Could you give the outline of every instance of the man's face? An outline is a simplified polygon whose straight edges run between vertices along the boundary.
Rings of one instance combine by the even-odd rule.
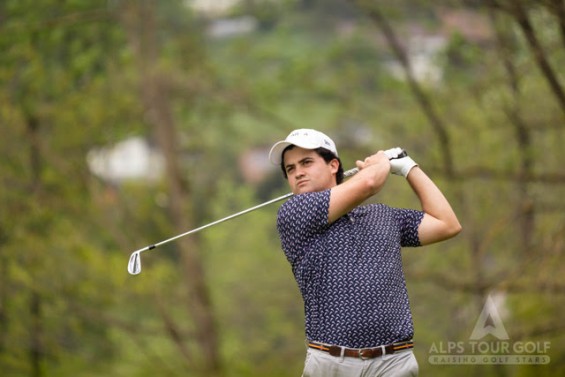
[[[293,194],[322,191],[330,188],[336,185],[336,174],[340,165],[336,158],[328,163],[314,151],[297,147],[287,150],[284,154],[284,165],[288,180],[289,185]]]

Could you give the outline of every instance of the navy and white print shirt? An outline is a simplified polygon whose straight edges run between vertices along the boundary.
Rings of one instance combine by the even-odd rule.
[[[421,211],[394,208],[381,204],[372,204],[358,207],[332,224],[328,224],[330,190],[295,195],[281,206],[278,212],[277,223],[282,248],[290,264],[304,301],[307,340],[354,348],[374,347],[413,338],[413,325],[404,275],[402,268],[401,246],[419,246],[418,227],[424,215]]]

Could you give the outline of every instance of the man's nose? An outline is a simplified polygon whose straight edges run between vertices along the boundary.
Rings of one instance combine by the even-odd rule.
[[[300,178],[304,176],[304,172],[301,168],[297,167],[296,169],[295,167],[295,178]]]

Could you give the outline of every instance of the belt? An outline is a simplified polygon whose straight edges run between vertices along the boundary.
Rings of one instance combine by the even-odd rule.
[[[330,355],[340,357],[344,356],[349,357],[353,357],[363,359],[370,359],[389,354],[393,354],[400,351],[410,349],[414,347],[414,343],[410,340],[371,348],[365,348],[357,349],[325,344],[316,342],[309,342],[308,347],[329,353]]]

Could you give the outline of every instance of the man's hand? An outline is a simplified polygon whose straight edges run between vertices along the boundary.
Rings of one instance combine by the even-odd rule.
[[[388,165],[388,160],[391,158],[387,155],[386,151],[380,151],[370,156],[369,156],[362,161],[360,160],[356,161],[356,166],[360,169],[364,169],[370,166],[375,165],[383,164]]]
[[[419,165],[411,158],[407,155],[404,157],[397,158],[403,153],[406,154],[402,148],[397,148],[388,149],[384,152],[390,160],[392,174],[400,175],[406,178],[412,168]]]

